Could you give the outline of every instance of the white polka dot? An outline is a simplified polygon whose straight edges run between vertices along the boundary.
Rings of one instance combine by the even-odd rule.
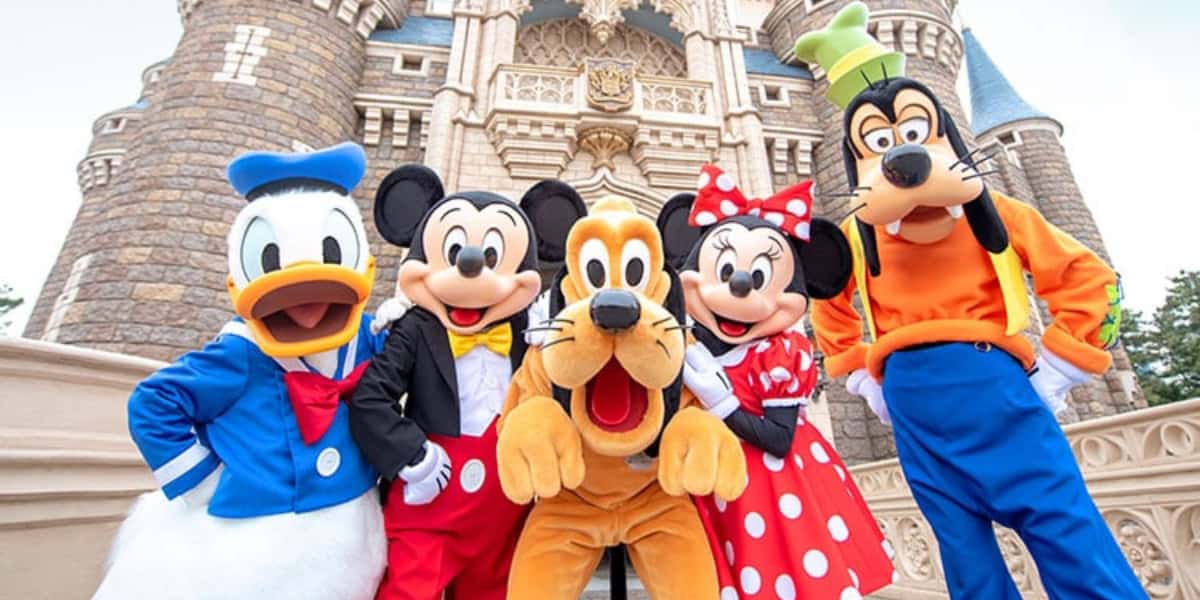
[[[706,211],[704,211],[697,214],[695,218],[697,224],[701,226],[708,226],[717,222],[717,219],[715,215]]]
[[[805,351],[801,350],[800,353],[800,366],[802,370],[807,370],[811,367],[813,360],[811,354]]]
[[[755,539],[761,538],[765,533],[765,522],[762,516],[755,512],[751,512],[744,518],[744,526],[748,534]]]
[[[882,543],[882,547],[885,553],[889,559],[893,559],[895,555],[894,549],[888,540],[884,539]]]
[[[762,217],[767,221],[776,226],[782,226],[784,219],[784,215],[780,213],[774,212],[768,212]]]
[[[785,353],[791,353],[791,341],[786,338],[782,339],[782,343]]]
[[[800,386],[800,379],[796,378],[792,380],[787,389],[788,394],[793,394],[797,392]]]
[[[860,587],[859,579],[856,573],[853,569],[848,569],[848,574],[853,583],[854,587],[856,588]]]
[[[834,515],[827,520],[827,526],[830,534],[833,539],[838,542],[843,542],[847,540],[849,536],[849,531],[847,525],[842,517],[838,515]]]
[[[720,600],[739,600],[739,597],[735,589],[731,586],[727,586],[721,589]]]
[[[725,192],[729,192],[734,189],[736,185],[734,180],[728,174],[722,173],[717,177],[716,184],[719,190]]]
[[[760,373],[760,382],[763,388],[764,392],[771,390],[772,382],[769,374],[764,372],[765,373]]]
[[[814,441],[810,446],[810,452],[816,461],[823,464],[828,463],[831,459],[819,442]]]
[[[782,574],[775,580],[775,590],[776,594],[780,600],[794,600],[796,597],[796,591],[795,584],[790,575]]]
[[[731,541],[725,541],[724,548],[725,554],[727,561],[731,567],[733,566],[735,557],[734,552],[734,548]]]
[[[851,587],[847,587],[842,591],[840,595],[839,600],[862,600],[862,596],[855,588]]]
[[[803,469],[804,467],[804,462],[801,456],[797,453],[792,456],[797,467]],[[803,425],[803,419],[798,419],[798,425]]]
[[[738,214],[738,208],[732,201],[728,200],[722,200],[720,203],[720,208],[722,213],[727,216],[732,216]]]
[[[697,184],[697,189],[700,190],[704,188],[709,184],[710,180],[710,174],[706,171],[702,171],[698,179]]]
[[[834,468],[841,481],[846,482],[846,475],[844,469],[839,465],[834,465]]]
[[[802,217],[806,215],[808,211],[807,204],[802,200],[790,200],[786,206],[786,210],[797,217]]]
[[[893,571],[892,576],[892,583],[896,583],[900,581],[900,577],[898,573],[898,571]]]
[[[784,465],[784,460],[767,452],[763,452],[763,463],[767,469],[773,472],[781,472]]]
[[[800,500],[796,495],[790,493],[786,493],[780,496],[778,504],[781,514],[785,517],[793,520],[798,518],[802,513],[802,504]]]
[[[763,353],[767,351],[771,348],[771,343],[768,341],[761,341],[756,345],[755,350],[756,353]]]
[[[756,207],[749,210],[749,214],[756,217],[760,216],[761,212],[761,209]]]
[[[719,497],[714,497],[714,503],[718,511],[723,513],[727,507],[727,502]]]
[[[792,379],[792,374],[785,368],[781,366],[776,366],[769,371],[770,377],[775,381],[782,382]]]
[[[747,594],[752,595],[757,594],[761,588],[761,576],[755,568],[747,566],[742,569],[740,575],[740,581],[742,590]]]
[[[810,239],[811,235],[811,224],[807,222],[803,222],[796,225],[793,230],[796,236],[801,239],[806,240]]]
[[[813,549],[804,554],[803,560],[804,568],[807,574],[814,578],[822,578],[828,573],[828,560],[825,554],[819,550]]]

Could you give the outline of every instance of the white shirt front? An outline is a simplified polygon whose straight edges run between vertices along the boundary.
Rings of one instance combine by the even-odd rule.
[[[455,360],[455,368],[459,399],[460,425],[460,434],[477,437],[483,434],[502,409],[512,373],[510,358],[498,354],[483,346],[477,346]]]

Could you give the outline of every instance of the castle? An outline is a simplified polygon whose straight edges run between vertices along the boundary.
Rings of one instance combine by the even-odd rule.
[[[25,337],[165,360],[206,343],[231,316],[226,288],[226,230],[242,203],[223,178],[228,160],[247,149],[301,150],[353,139],[367,148],[371,172],[355,195],[369,220],[374,188],[391,167],[420,161],[439,171],[451,190],[485,188],[515,197],[539,179],[554,177],[573,183],[589,202],[609,193],[630,197],[649,216],[671,195],[694,187],[700,165],[716,160],[748,195],[764,196],[799,179],[816,179],[817,214],[836,219],[847,213],[846,198],[823,194],[844,191],[840,114],[823,96],[828,82],[818,67],[796,63],[790,51],[797,36],[823,26],[847,0],[522,0],[177,0],[184,31],[174,56],[145,70],[140,100],[97,119],[92,143],[78,170],[83,203],[25,330]],[[1034,204],[1049,220],[1108,259],[1103,242],[1075,181],[1060,140],[1062,125],[1025,102],[997,69],[972,33],[952,24],[957,0],[866,0],[873,10],[871,31],[882,43],[906,54],[909,74],[935,89],[971,144],[997,154],[989,186]],[[836,382],[827,383],[824,409],[837,448],[850,463],[893,456],[890,433]],[[1074,394],[1064,421],[1088,419],[1144,406],[1124,350],[1117,348],[1113,371]],[[391,294],[401,252],[374,237],[372,247],[380,263],[375,303]],[[965,56],[973,111],[969,120],[954,86]]]

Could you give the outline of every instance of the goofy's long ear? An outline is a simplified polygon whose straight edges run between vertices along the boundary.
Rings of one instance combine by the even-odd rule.
[[[445,196],[443,186],[436,172],[422,165],[408,164],[397,168],[386,176],[377,190],[374,206],[374,217],[377,230],[386,241],[397,246],[410,247],[427,211]]]
[[[823,300],[831,298],[841,293],[847,284],[852,274],[853,260],[849,242],[837,225],[824,219],[815,218],[811,221],[810,240],[806,243],[800,245],[800,261],[804,272],[807,292],[810,297]]]
[[[694,246],[701,236],[703,229],[690,226],[688,222],[691,208],[696,196],[692,193],[680,193],[669,199],[664,205],[657,218],[657,224],[663,243],[663,248],[666,264],[675,269],[680,269]]]
[[[993,254],[999,254],[1008,247],[1009,239],[1006,229],[991,198],[990,193],[985,185],[979,196],[974,200],[963,205],[964,213],[976,240],[988,251]],[[965,160],[970,153],[953,120],[946,110],[942,108],[940,118],[948,142],[960,160]]]
[[[570,184],[557,180],[544,180],[530,188],[521,199],[520,206],[531,222],[538,244],[538,259],[547,262],[561,262],[565,259],[567,235],[574,223],[587,214],[587,208],[581,196]]]

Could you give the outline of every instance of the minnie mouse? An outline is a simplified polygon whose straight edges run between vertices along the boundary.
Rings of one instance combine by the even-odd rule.
[[[817,375],[812,346],[802,333],[792,329],[804,316],[811,296],[823,300],[841,292],[851,274],[851,251],[846,239],[833,223],[811,217],[811,180],[792,186],[765,200],[744,198],[731,177],[711,164],[702,168],[698,195],[682,194],[668,202],[658,220],[670,257],[682,262],[680,279],[698,343],[686,350],[684,380],[709,411],[722,419],[742,440],[750,483],[740,499],[728,503],[710,496],[696,499],[716,561],[723,600],[755,595],[765,586],[772,586],[779,598],[841,599],[858,598],[891,583],[893,571],[881,531],[835,450],[804,416],[804,409],[814,391]]]

